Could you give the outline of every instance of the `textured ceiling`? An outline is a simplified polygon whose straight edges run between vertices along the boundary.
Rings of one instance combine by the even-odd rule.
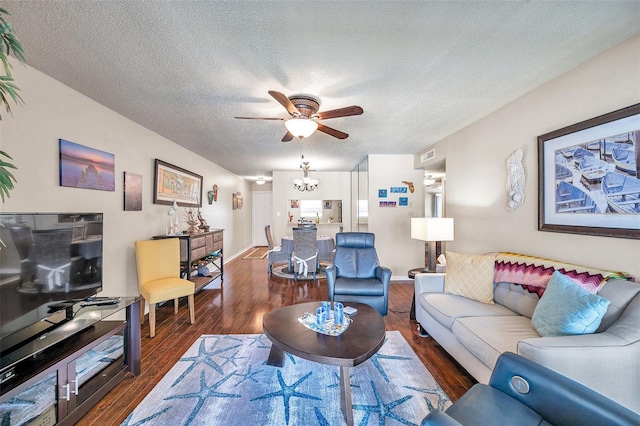
[[[26,51],[27,63],[126,117],[248,179],[261,175],[270,176],[273,170],[298,170],[302,153],[315,170],[351,170],[366,154],[413,154],[630,37],[640,32],[640,1],[535,1],[484,2],[480,1],[360,2],[59,1],[1,1]],[[327,125],[350,134],[344,142],[319,132],[302,141],[279,142],[286,131],[281,121],[236,120],[233,116],[287,117],[285,109],[266,93],[270,89],[289,95],[302,92],[321,97],[321,111],[357,104],[364,109],[364,115],[323,121]]]

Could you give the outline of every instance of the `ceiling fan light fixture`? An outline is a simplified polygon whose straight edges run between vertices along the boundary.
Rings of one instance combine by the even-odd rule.
[[[288,131],[295,136],[301,139],[309,136],[315,132],[318,127],[318,123],[312,119],[306,118],[292,118],[285,121],[285,125]]]
[[[266,183],[263,177],[259,177],[256,182],[257,185],[264,185]]]

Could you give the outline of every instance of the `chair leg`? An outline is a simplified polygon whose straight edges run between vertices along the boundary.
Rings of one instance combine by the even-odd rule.
[[[191,324],[194,324],[195,322],[194,300],[194,294],[190,294],[188,297],[188,301],[190,316],[190,320]]]
[[[153,304],[149,304],[149,314],[150,332],[150,336],[152,339],[155,335],[155,331],[156,313],[156,305],[155,303]]]
[[[178,313],[179,302],[179,298],[175,298],[174,301],[174,315],[177,315]]]
[[[144,325],[145,317],[145,300],[141,295],[140,298],[139,304],[140,308],[140,324],[141,326]]]

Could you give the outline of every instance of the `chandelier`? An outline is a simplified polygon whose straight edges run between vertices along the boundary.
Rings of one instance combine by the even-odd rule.
[[[306,191],[310,192],[314,190],[318,187],[319,180],[309,178],[308,174],[310,165],[309,166],[309,162],[303,162],[302,166],[303,172],[303,179],[293,179],[292,181],[294,188],[302,192]]]

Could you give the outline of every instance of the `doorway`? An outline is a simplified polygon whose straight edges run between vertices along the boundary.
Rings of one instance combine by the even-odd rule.
[[[266,225],[271,225],[273,215],[272,208],[272,191],[254,191],[252,194],[252,236],[253,246],[267,246],[267,242],[264,229]]]

